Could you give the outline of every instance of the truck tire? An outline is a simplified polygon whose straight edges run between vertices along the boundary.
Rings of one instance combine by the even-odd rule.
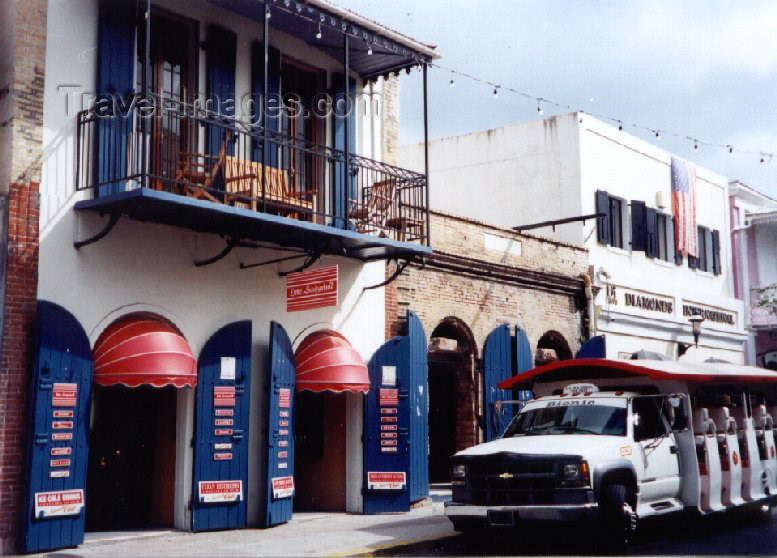
[[[631,504],[633,500],[626,486],[622,484],[608,484],[602,488],[600,493],[599,506],[601,519],[600,528],[600,542],[606,550],[618,553],[627,548],[636,526],[636,517]]]

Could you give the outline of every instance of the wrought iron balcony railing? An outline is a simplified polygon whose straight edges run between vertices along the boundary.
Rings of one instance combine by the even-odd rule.
[[[99,107],[79,112],[77,124],[77,190],[92,190],[94,197],[111,196],[127,190],[145,187],[205,201],[319,224],[400,241],[410,241],[428,245],[427,183],[424,175],[381,162],[309,141],[303,137],[273,130],[273,122],[265,127],[201,109],[196,106],[167,99],[154,98],[154,109],[135,107],[122,113]],[[267,157],[262,156],[266,141]]]

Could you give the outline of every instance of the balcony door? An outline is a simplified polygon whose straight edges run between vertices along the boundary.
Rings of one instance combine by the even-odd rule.
[[[191,103],[196,93],[196,77],[197,59],[196,40],[198,32],[197,22],[161,11],[152,11],[150,62],[149,77],[151,90],[157,101],[157,109],[152,120],[149,151],[150,159],[151,184],[154,188],[168,190],[174,189],[177,170],[196,141],[195,131],[185,117],[185,108],[181,103]],[[139,91],[141,87],[143,61],[145,46],[144,25],[139,25],[138,71],[136,72]]]

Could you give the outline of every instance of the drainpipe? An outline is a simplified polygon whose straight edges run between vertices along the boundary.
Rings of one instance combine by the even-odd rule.
[[[586,273],[580,273],[579,278],[584,282],[584,292],[586,300],[587,311],[589,319],[588,321],[587,334],[588,340],[596,334],[594,306],[592,287],[592,282],[590,276]]]

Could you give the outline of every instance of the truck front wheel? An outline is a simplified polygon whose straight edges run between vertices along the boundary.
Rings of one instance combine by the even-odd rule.
[[[607,484],[602,490],[600,495],[599,506],[601,517],[601,541],[605,548],[617,552],[624,550],[628,545],[636,526],[636,516],[632,506],[633,499],[626,486],[622,484]]]

